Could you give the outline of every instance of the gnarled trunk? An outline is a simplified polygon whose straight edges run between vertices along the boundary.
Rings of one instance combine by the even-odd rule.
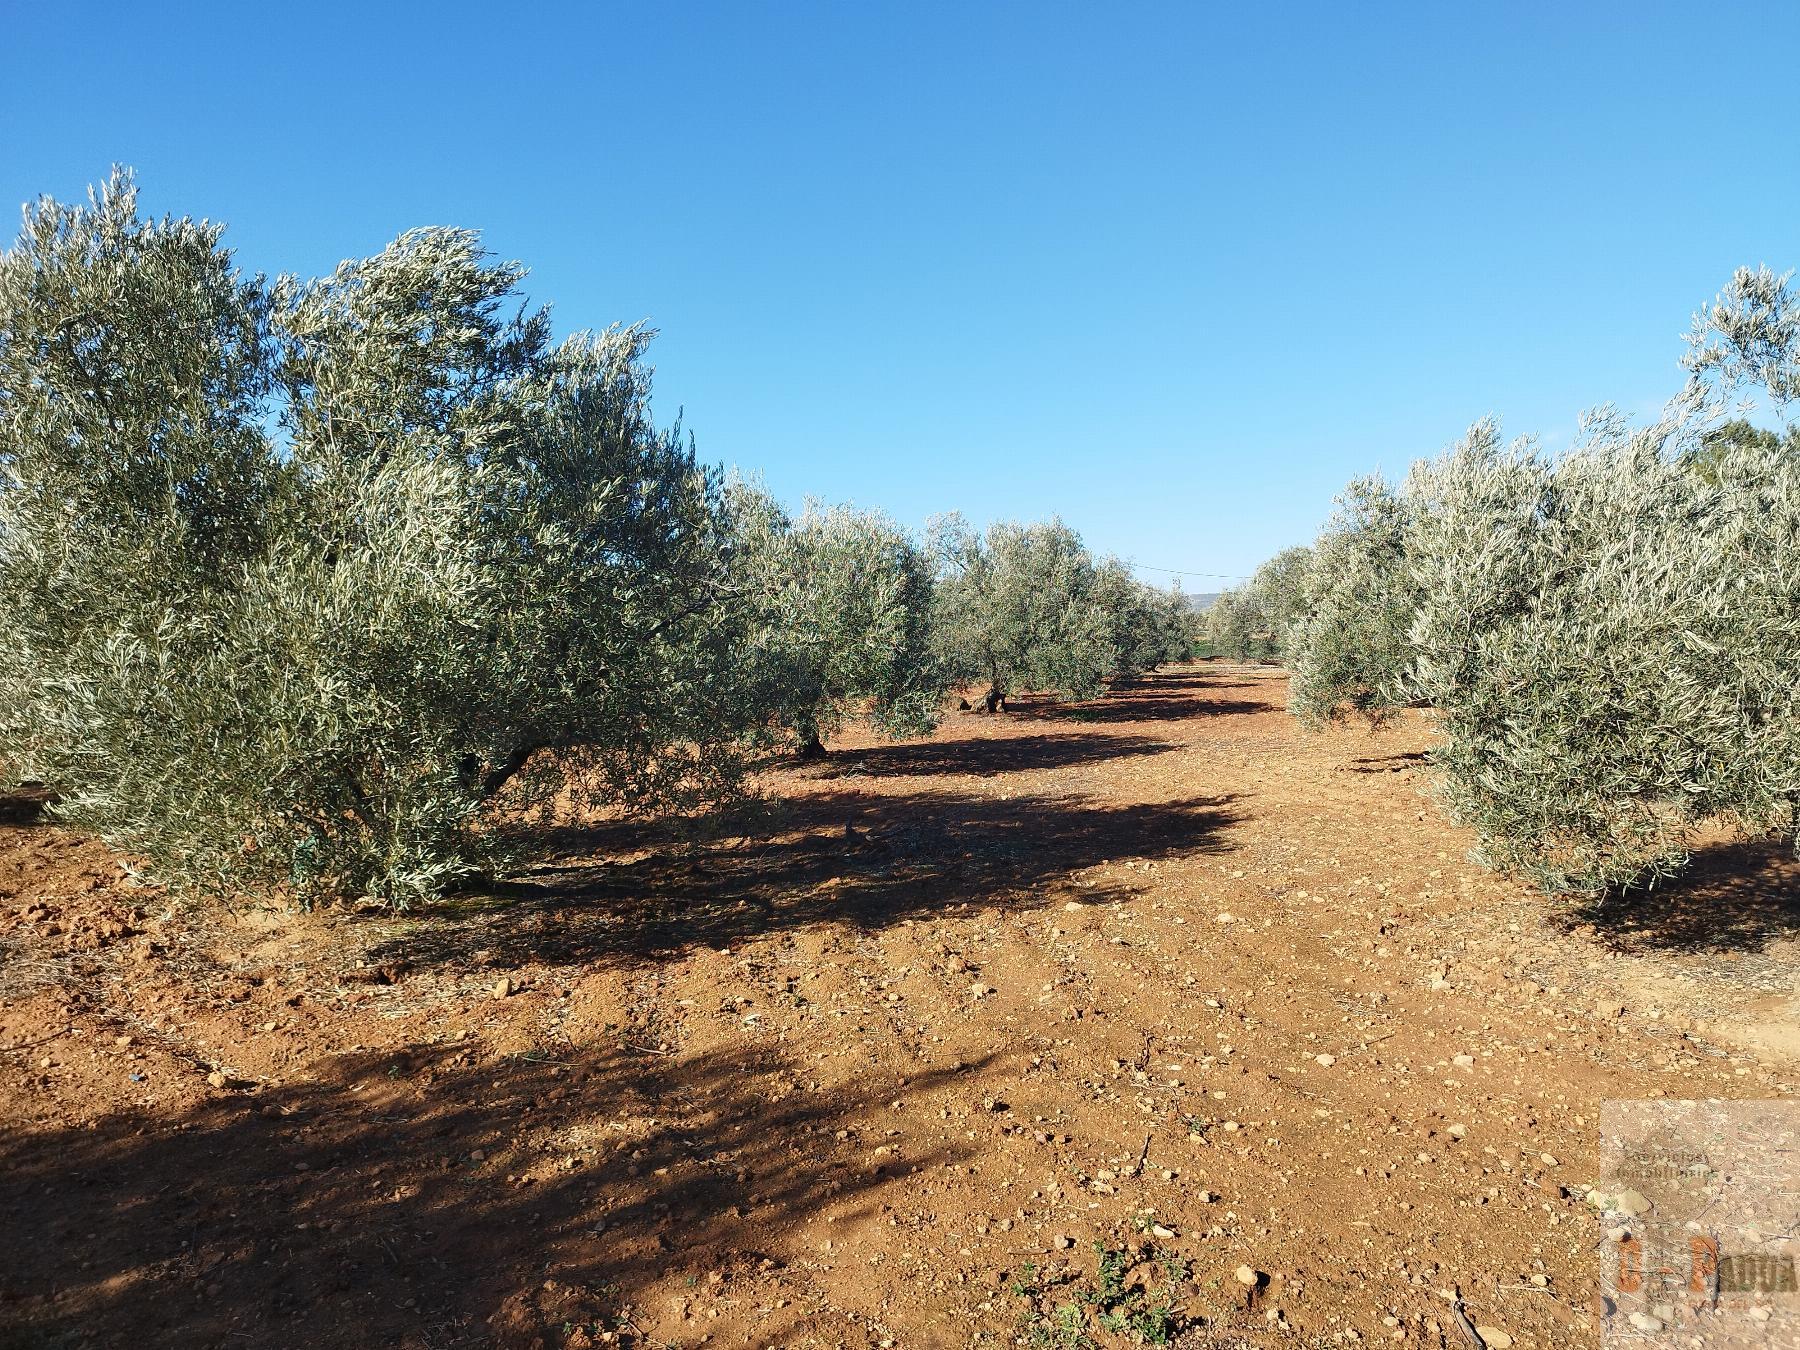
[[[796,741],[796,758],[802,762],[813,761],[824,757],[827,753],[818,725],[809,718],[805,718],[796,723],[794,730]]]

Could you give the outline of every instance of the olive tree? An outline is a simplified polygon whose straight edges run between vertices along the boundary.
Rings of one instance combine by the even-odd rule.
[[[1509,870],[1524,869],[1554,891],[1634,877],[1641,869],[1666,867],[1685,821],[1680,739],[1669,735],[1676,706],[1668,697],[1670,642],[1682,624],[1671,546],[1699,527],[1690,478],[1662,462],[1653,450],[1605,432],[1559,463],[1525,443],[1503,447],[1494,424],[1484,422],[1440,460],[1416,466],[1407,486],[1412,503],[1409,561],[1422,598],[1415,618],[1409,686],[1436,709],[1444,743],[1433,753],[1450,814],[1475,828],[1485,858]]]
[[[546,316],[519,303],[520,268],[490,261],[466,231],[419,230],[317,282],[265,284],[236,272],[216,226],[140,219],[131,180],[118,175],[84,207],[39,203],[0,268],[0,751],[11,773],[55,784],[62,816],[148,857],[165,877],[203,886],[283,885],[302,895],[370,896],[400,905],[457,884],[494,858],[491,800],[506,791],[523,806],[564,788],[650,806],[687,805],[728,789],[741,767],[734,738],[761,715],[728,658],[744,627],[729,597],[729,557],[716,475],[699,467],[682,432],[652,422],[644,329],[616,329],[551,344]]]
[[[937,649],[950,679],[986,685],[981,704],[989,713],[1001,708],[1009,694],[1025,688],[1069,698],[1094,697],[1118,665],[1108,613],[1094,598],[1096,566],[1077,533],[1058,520],[1029,525],[997,522],[982,535],[955,514],[933,522],[932,547],[938,578],[932,623]]]
[[[1563,458],[1549,459],[1526,442],[1505,448],[1483,427],[1442,458],[1414,469],[1414,571],[1424,596],[1414,627],[1413,687],[1436,709],[1444,740],[1434,757],[1452,816],[1474,827],[1484,856],[1554,892],[1588,892],[1667,878],[1683,864],[1696,824],[1729,817],[1758,831],[1788,825],[1800,785],[1800,711],[1791,677],[1800,656],[1800,621],[1792,602],[1800,567],[1800,462],[1760,442],[1732,443],[1713,461],[1711,479],[1691,473],[1675,443],[1692,437],[1685,420],[1634,429],[1609,415],[1593,421],[1582,444]]]
[[[1146,588],[1156,618],[1160,648],[1160,663],[1190,661],[1193,657],[1197,634],[1196,615],[1178,579],[1166,590]]]
[[[1738,269],[1719,297],[1693,316],[1683,363],[1696,379],[1713,382],[1726,392],[1749,385],[1762,387],[1778,409],[1800,400],[1800,293],[1790,285],[1794,273],[1778,274],[1766,267]]]
[[[1259,566],[1244,586],[1222,591],[1207,614],[1207,636],[1216,649],[1238,660],[1263,660],[1290,649],[1296,627],[1306,613],[1306,588],[1311,566],[1312,549],[1298,545],[1282,551]]]
[[[734,587],[754,628],[740,655],[760,689],[760,704],[786,726],[802,759],[824,754],[824,742],[852,712],[865,712],[877,728],[895,737],[922,735],[936,725],[945,685],[931,646],[930,622],[933,576],[928,559],[903,529],[880,513],[810,504],[793,520],[766,493],[744,482],[734,482],[727,491],[734,536]]]
[[[1141,583],[1122,560],[1108,557],[1095,565],[1090,598],[1104,617],[1108,645],[1112,653],[1109,678],[1115,682],[1126,681],[1186,655],[1188,647],[1176,597]]]
[[[187,797],[216,790],[199,766],[180,783],[166,771],[170,748],[187,736],[194,663],[213,649],[209,628],[284,527],[295,477],[266,441],[262,423],[272,386],[268,298],[260,279],[241,276],[220,244],[221,226],[181,219],[144,220],[130,175],[117,172],[81,206],[41,200],[27,208],[17,245],[0,256],[0,758],[12,777],[48,780],[62,792],[62,814],[142,844],[159,830],[132,827],[163,815],[164,801],[181,817],[209,811]],[[243,720],[220,716],[207,729],[223,748],[234,747]],[[173,828],[166,835],[172,863],[195,848]]]
[[[1588,416],[1575,449],[1552,458],[1527,439],[1504,445],[1496,423],[1484,420],[1441,457],[1415,466],[1401,490],[1361,483],[1320,540],[1296,667],[1295,711],[1315,719],[1352,705],[1376,714],[1408,702],[1430,705],[1442,738],[1432,757],[1450,814],[1473,829],[1485,859],[1557,893],[1597,894],[1613,887],[1655,884],[1679,871],[1703,822],[1800,837],[1800,606],[1800,441],[1728,420],[1730,397],[1747,383],[1761,384],[1779,408],[1800,390],[1800,305],[1773,273],[1740,271],[1720,299],[1697,318],[1688,361],[1691,380],[1654,423],[1635,428],[1610,409]]]
[[[1800,606],[1800,442],[1727,419],[1729,397],[1746,384],[1761,384],[1779,407],[1800,391],[1800,305],[1772,272],[1740,270],[1717,302],[1697,316],[1688,359],[1690,383],[1655,422],[1636,429],[1608,409],[1590,417],[1574,451],[1552,459],[1525,441],[1503,448],[1495,425],[1483,422],[1439,460],[1416,466],[1407,486],[1409,573],[1420,598],[1410,633],[1413,654],[1403,684],[1434,708],[1444,737],[1434,756],[1451,814],[1475,829],[1484,856],[1553,892],[1596,893],[1611,887],[1653,884],[1680,870],[1701,822],[1731,822],[1755,834],[1780,830],[1800,839]]]
[[[1206,632],[1209,643],[1220,653],[1238,661],[1263,660],[1274,652],[1274,642],[1271,621],[1262,606],[1256,593],[1247,586],[1221,591],[1206,614]]]
[[[1284,652],[1291,643],[1293,631],[1306,613],[1306,597],[1312,562],[1312,549],[1306,546],[1294,546],[1281,551],[1258,567],[1245,588],[1259,611],[1276,648]]]
[[[1784,435],[1763,427],[1759,427],[1742,418],[1736,418],[1699,436],[1697,443],[1688,448],[1682,455],[1682,461],[1709,481],[1718,482],[1717,463],[1733,450],[1746,449],[1774,452],[1785,448],[1787,454],[1800,454],[1800,427],[1789,427]]]
[[[1352,482],[1339,498],[1334,514],[1312,547],[1298,615],[1287,631],[1291,710],[1303,721],[1315,725],[1355,712],[1376,720],[1408,700],[1406,677],[1412,653],[1410,630],[1421,598],[1409,564],[1409,501],[1380,477],[1369,477]]]

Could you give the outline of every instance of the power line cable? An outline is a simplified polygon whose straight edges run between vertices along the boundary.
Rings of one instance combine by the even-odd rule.
[[[1246,580],[1251,579],[1245,574],[1228,574],[1167,568],[1133,561],[1129,564],[1137,568],[1173,574],[1174,575],[1233,580]]]

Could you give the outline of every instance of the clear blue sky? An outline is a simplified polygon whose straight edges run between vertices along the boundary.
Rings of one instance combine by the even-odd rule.
[[[1636,412],[1673,391],[1686,319],[1741,263],[1800,266],[1800,3],[1318,5],[793,3],[164,5],[0,2],[0,201],[78,194],[116,161],[137,167],[149,207],[223,219],[246,267],[316,273],[422,223],[479,227],[495,252],[525,261],[564,329],[644,318],[656,324],[659,409],[684,409],[704,456],[762,471],[775,491],[884,507],[909,524],[952,506],[978,520],[1063,514],[1097,548],[1167,567],[1236,574],[1313,532],[1345,479],[1434,451],[1482,413],[1566,440],[1581,408],[1608,399]]]

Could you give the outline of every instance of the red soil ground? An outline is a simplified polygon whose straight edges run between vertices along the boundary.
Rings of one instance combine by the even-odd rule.
[[[1075,1294],[1097,1289],[1095,1245],[1118,1254],[1122,1309],[1167,1301],[1177,1345],[1463,1344],[1441,1291],[1459,1286],[1474,1322],[1530,1347],[1593,1343],[1597,1223],[1583,1201],[1602,1099],[1655,1096],[1779,1097],[1795,1089],[1795,870],[1755,849],[1720,849],[1684,888],[1591,921],[1463,861],[1468,845],[1423,799],[1425,726],[1307,735],[1287,719],[1280,672],[1211,665],[1170,671],[1092,704],[952,718],[924,743],[845,742],[826,762],[766,774],[766,807],[687,839],[640,825],[602,823],[546,838],[546,862],[498,894],[409,918],[246,909],[202,920],[137,887],[104,847],[55,826],[0,824],[0,1347],[928,1346],[1055,1344],[1056,1307],[1074,1302],[1096,1345],[1131,1342],[1094,1324]]]

